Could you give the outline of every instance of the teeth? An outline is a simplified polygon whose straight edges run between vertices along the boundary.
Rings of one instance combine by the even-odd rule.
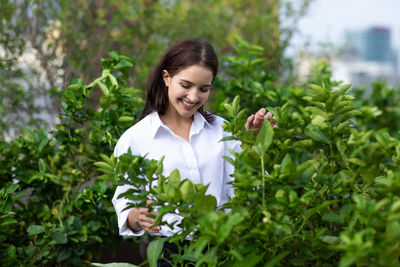
[[[192,107],[195,105],[194,103],[192,104],[185,102],[187,101],[182,100],[185,105]]]

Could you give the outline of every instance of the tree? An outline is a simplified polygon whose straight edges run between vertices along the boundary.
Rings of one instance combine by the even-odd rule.
[[[1,93],[9,99],[1,105],[3,111],[1,131],[5,131],[10,123],[18,121],[11,113],[17,114],[21,106],[25,106],[20,117],[27,117],[23,124],[33,120],[34,106],[39,106],[32,100],[42,97],[48,102],[39,109],[48,109],[43,113],[56,114],[60,111],[59,93],[75,78],[80,78],[86,83],[99,75],[101,68],[100,59],[106,56],[108,51],[114,50],[122,52],[136,59],[136,63],[129,83],[143,89],[150,70],[165,49],[172,43],[184,37],[201,36],[211,42],[216,48],[220,56],[231,55],[236,52],[231,49],[235,35],[264,47],[264,55],[268,62],[268,69],[279,74],[284,51],[296,26],[296,21],[303,15],[312,0],[293,1],[289,0],[213,1],[153,0],[103,1],[105,0],[76,1],[58,0],[54,1],[36,0],[26,1],[10,0],[3,3],[1,33],[7,33],[10,37],[1,41],[0,46],[5,47],[10,57],[10,69],[7,75],[12,78],[17,78],[16,59],[24,53],[31,51],[38,62],[37,66],[30,67],[28,73],[23,72],[22,80],[30,81],[35,77],[43,76],[38,81],[20,89],[24,97],[8,93],[18,85],[6,83],[14,79],[2,79],[2,83],[8,85],[1,87]],[[10,128],[19,128],[21,124],[13,123]]]

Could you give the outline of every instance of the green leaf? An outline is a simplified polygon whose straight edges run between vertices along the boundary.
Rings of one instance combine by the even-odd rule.
[[[378,131],[380,132],[375,132],[375,137],[380,144],[384,147],[387,148],[389,145],[390,136],[388,132],[386,131]]]
[[[357,158],[349,158],[345,160],[351,163],[355,164],[361,167],[365,167],[366,165],[365,161],[361,159]]]
[[[191,181],[186,179],[186,180],[183,181],[180,187],[181,197],[182,195],[182,200],[190,203],[191,202],[194,200],[195,196],[195,185]]]
[[[275,266],[287,256],[287,255],[291,252],[287,250],[285,251],[284,251],[273,257],[272,259],[268,260],[267,264],[263,266],[267,267],[271,267]]]
[[[124,59],[122,60],[115,65],[115,69],[129,68],[134,66],[133,65],[130,61],[129,61]]]
[[[309,87],[314,91],[317,93],[324,93],[328,90],[324,88],[315,84],[309,84]]]
[[[56,231],[52,231],[50,235],[51,239],[55,241],[57,245],[58,244],[66,244],[68,241],[67,237],[63,234],[60,232]]]
[[[193,207],[195,213],[199,216],[205,216],[211,212],[215,211],[217,202],[216,201],[215,197],[210,195],[197,195]]]
[[[119,117],[118,121],[122,123],[132,123],[134,120],[134,118],[130,116],[123,116]]]
[[[258,156],[263,156],[264,154],[268,149],[271,144],[273,139],[274,133],[273,129],[269,121],[264,120],[263,125],[261,129],[256,138],[255,144],[256,152],[260,155]]]
[[[341,221],[341,216],[339,214],[333,213],[327,213],[322,216],[322,218],[323,220],[331,222],[337,222]]]
[[[108,78],[109,78],[112,85],[117,86],[118,86],[118,83],[116,78],[111,74],[109,74]]]
[[[16,219],[12,218],[0,218],[0,226],[3,227],[4,227],[18,223],[18,221]],[[6,214],[9,215],[16,214],[14,213],[8,213],[10,214]]]
[[[157,265],[157,260],[159,257],[162,251],[164,244],[164,242],[168,239],[164,238],[160,238],[162,239],[153,240],[149,245],[147,248],[147,256],[149,263],[149,267],[156,267]]]
[[[340,240],[340,238],[336,236],[324,235],[325,236],[321,236],[320,238],[323,242],[333,245],[338,244]]]
[[[57,262],[61,262],[65,260],[71,256],[71,252],[67,250],[62,250],[57,258]]]
[[[344,255],[340,260],[339,263],[339,267],[347,267],[353,264],[356,260],[356,256],[349,254]]]
[[[35,235],[45,232],[45,228],[43,226],[39,225],[32,225],[28,227],[27,231],[29,235]]]
[[[105,162],[95,162],[94,165],[99,168],[104,168],[110,170],[114,170],[114,168],[107,163]]]
[[[15,246],[11,245],[5,249],[3,253],[4,253],[6,260],[7,261],[12,262],[16,257],[16,250]]]
[[[66,91],[65,90],[64,95],[70,102],[74,103],[76,100],[75,94],[71,91]]]
[[[233,109],[231,105],[227,103],[226,104],[225,102],[224,107],[228,112],[231,116],[234,116]]]
[[[171,173],[169,177],[168,178],[168,183],[174,185],[178,186],[180,183],[180,174],[178,169],[174,169]]]
[[[311,122],[311,124],[316,126],[323,127],[326,125],[325,120],[325,118],[319,115],[318,115],[314,116],[314,117]]]
[[[46,171],[46,165],[43,159],[41,157],[39,160],[39,169],[40,173],[45,173]]]
[[[332,94],[335,95],[341,95],[347,92],[347,90],[353,85],[349,84],[346,84],[342,85],[339,89],[335,90],[332,91]]]
[[[264,253],[251,252],[250,254],[246,255],[240,263],[241,263],[240,266],[246,266],[250,267],[254,266],[258,266],[258,265],[263,258],[264,257]]]
[[[119,60],[119,56],[117,52],[115,51],[110,51],[108,54],[111,58],[115,60]]]
[[[239,109],[240,96],[239,98],[238,94],[234,99],[232,105],[232,107],[233,115],[237,113]]]
[[[42,139],[38,147],[38,152],[41,153],[43,149],[48,143],[50,140],[46,138],[44,139]]]
[[[306,210],[306,211],[303,215],[306,220],[323,209],[336,202],[338,201],[334,200],[330,200],[332,201],[327,201],[323,202],[319,205],[313,208]]]
[[[312,139],[318,141],[325,142],[323,143],[329,144],[331,143],[328,137],[320,131],[318,127],[311,124],[310,124],[305,128],[304,133]]]
[[[10,194],[14,192],[14,191],[20,187],[18,184],[8,184],[5,188],[5,194]],[[1,189],[0,191],[1,193]]]
[[[105,96],[108,96],[109,94],[109,90],[106,85],[99,81],[98,83],[97,83]]]

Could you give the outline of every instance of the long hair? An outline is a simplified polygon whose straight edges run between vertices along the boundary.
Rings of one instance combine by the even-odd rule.
[[[161,115],[165,114],[168,107],[168,90],[163,79],[162,72],[165,69],[171,77],[184,68],[193,65],[199,65],[209,69],[213,75],[213,81],[217,74],[218,68],[218,59],[215,51],[211,44],[201,38],[188,38],[179,41],[172,45],[162,57],[150,75],[147,81],[147,90],[146,103],[139,120],[142,119],[155,110]],[[213,122],[215,118],[214,115],[206,111],[202,105],[198,110],[209,123]]]

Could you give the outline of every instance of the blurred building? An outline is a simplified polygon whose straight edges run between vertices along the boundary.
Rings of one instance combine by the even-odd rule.
[[[379,79],[385,79],[389,85],[396,85],[399,83],[398,66],[398,57],[391,45],[392,38],[390,29],[385,27],[373,27],[363,30],[345,32],[345,46],[342,54],[335,62],[332,67],[335,79],[351,83],[356,86],[366,85],[368,88],[372,81]]]
[[[391,33],[390,29],[383,27],[373,27],[368,29],[360,31],[350,31],[345,34],[346,46],[346,55],[354,57],[365,61],[387,63],[391,63],[393,52],[391,48]]]

